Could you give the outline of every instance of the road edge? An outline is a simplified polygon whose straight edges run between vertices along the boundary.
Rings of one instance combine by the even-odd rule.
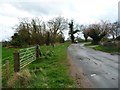
[[[77,83],[78,88],[93,88],[93,86],[87,78],[85,77],[83,72],[81,71],[83,70],[78,70],[77,67],[72,60],[72,56],[71,58],[69,52],[67,52],[67,56],[70,66],[69,68],[69,72],[72,77],[75,81],[76,85]]]

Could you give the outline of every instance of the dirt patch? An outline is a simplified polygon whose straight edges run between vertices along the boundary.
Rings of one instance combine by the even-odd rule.
[[[69,68],[70,71],[69,72],[71,76],[72,76],[76,83],[79,89],[80,88],[93,88],[93,86],[90,82],[85,76],[85,75],[82,71],[81,69],[81,71],[77,69],[77,65],[76,67],[75,65],[71,59],[70,55],[68,53],[68,58],[70,66],[70,70]]]

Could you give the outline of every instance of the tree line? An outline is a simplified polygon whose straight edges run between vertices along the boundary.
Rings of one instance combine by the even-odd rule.
[[[92,43],[95,44],[99,44],[100,41],[104,38],[109,38],[107,37],[112,36],[114,40],[116,38],[120,35],[120,31],[118,29],[119,27],[118,22],[111,23],[107,21],[102,21],[98,23],[86,25],[83,25],[75,24],[72,19],[69,23],[68,20],[63,17],[56,17],[51,19],[46,22],[45,22],[38,18],[34,18],[30,19],[26,18],[21,19],[18,25],[14,28],[16,31],[12,37],[10,42],[12,46],[22,47],[23,46],[30,45],[34,45],[38,44],[40,45],[44,44],[49,45],[54,45],[56,43],[63,43],[65,38],[64,35],[64,30],[68,30],[69,28],[69,32],[68,33],[72,43],[75,43],[75,38],[76,40],[75,34],[79,32],[82,32],[85,39],[85,41],[87,41],[89,36],[92,40]]]
[[[22,19],[18,25],[17,25],[15,29],[16,29],[16,31],[12,37],[10,38],[12,38],[11,43],[11,45],[15,46],[19,46],[32,45],[38,44],[40,45],[44,44],[48,45],[52,44],[50,45],[54,45],[54,43],[58,42],[63,43],[64,41],[64,37],[63,32],[66,28],[67,30],[67,19],[66,19],[63,17],[58,17],[54,18],[50,20],[47,22],[45,22],[39,19],[40,18],[29,19],[25,19],[27,18]]]
[[[100,22],[95,24],[91,24],[87,26],[82,26],[84,25],[81,26],[84,36],[86,42],[88,39],[88,37],[92,38],[92,43],[95,44],[99,44],[100,42],[103,38],[107,38],[111,36],[112,36],[112,38],[113,40],[119,36],[120,36],[120,34],[119,23],[117,22],[111,23],[107,21],[102,21]]]

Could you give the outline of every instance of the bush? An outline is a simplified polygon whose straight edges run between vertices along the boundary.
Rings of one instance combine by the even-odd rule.
[[[103,42],[102,44],[103,46],[111,48],[112,47],[119,47],[120,43],[120,42],[116,41],[106,41],[108,42]]]

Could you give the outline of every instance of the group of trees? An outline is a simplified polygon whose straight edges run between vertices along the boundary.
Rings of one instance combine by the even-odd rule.
[[[15,29],[16,29],[16,31],[12,37],[11,44],[14,46],[32,45],[37,44],[42,45],[40,44],[45,44],[47,45],[52,44],[52,45],[57,42],[64,42],[63,29],[64,31],[67,27],[67,20],[62,17],[57,17],[55,18],[54,18],[45,23],[45,22],[39,19],[40,18],[30,19],[25,19],[27,18],[22,19]]]
[[[27,19],[27,18],[22,19],[16,27],[16,31],[12,37],[11,44],[14,46],[34,45],[37,44],[41,45],[42,44],[51,45],[49,44],[54,45],[54,43],[59,42],[64,42],[64,36],[63,31],[68,29],[69,27],[69,35],[72,43],[76,42],[75,41],[75,37],[74,34],[75,34],[82,31],[82,32],[84,36],[86,42],[88,39],[88,37],[92,38],[92,43],[95,44],[99,44],[102,38],[110,36],[112,36],[114,40],[120,33],[118,29],[118,22],[112,23],[106,21],[102,21],[99,23],[93,24],[87,25],[89,26],[81,25],[74,25],[74,23],[72,19],[71,22],[68,23],[68,20],[63,17],[56,17],[46,22],[43,21],[38,18],[31,19]],[[75,26],[77,27],[74,27]]]
[[[99,23],[95,24],[91,24],[88,26],[82,26],[83,28],[82,29],[84,36],[86,42],[88,38],[88,37],[92,38],[92,43],[95,44],[99,44],[99,43],[101,40],[102,39],[105,37],[108,38],[106,37],[112,36],[113,38],[114,39],[119,36],[120,30],[119,32],[118,26],[118,22],[112,23],[106,21],[102,21]]]

